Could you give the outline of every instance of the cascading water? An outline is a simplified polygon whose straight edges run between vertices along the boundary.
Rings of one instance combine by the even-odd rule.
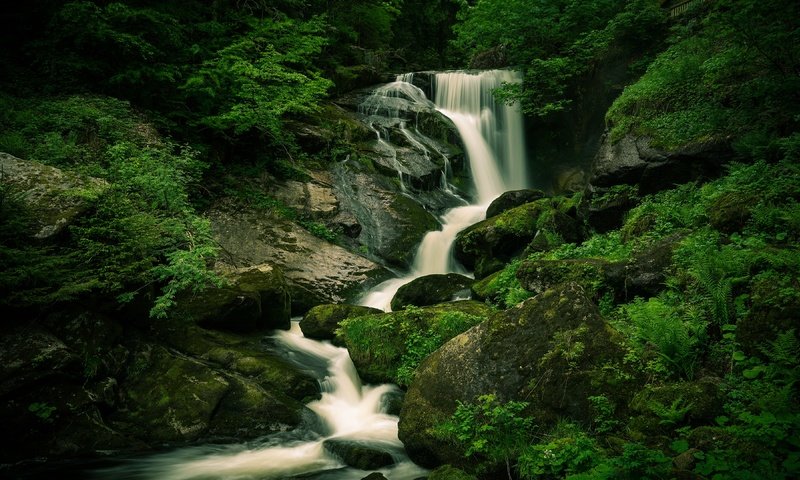
[[[452,247],[457,234],[462,230],[483,219],[490,202],[504,191],[527,187],[527,177],[522,113],[515,107],[494,101],[492,91],[504,83],[517,83],[522,80],[518,73],[504,70],[494,70],[477,73],[463,72],[436,73],[434,79],[435,107],[454,122],[464,143],[475,189],[476,204],[454,208],[445,213],[442,218],[442,230],[430,232],[424,237],[418,249],[410,272],[405,276],[389,280],[379,285],[365,296],[360,304],[390,311],[390,301],[400,287],[416,278],[426,275],[454,272],[465,273],[452,257]],[[394,83],[413,80],[407,74]]]
[[[289,360],[294,362],[306,370],[317,370],[321,380],[322,397],[307,405],[323,424],[267,437],[247,444],[229,445],[209,445],[187,448],[126,463],[117,467],[95,472],[95,478],[111,479],[186,480],[283,479],[298,476],[307,479],[356,480],[364,477],[365,471],[345,467],[340,460],[328,452],[324,445],[325,440],[338,439],[364,442],[372,448],[388,452],[394,459],[394,465],[375,470],[394,480],[411,480],[425,475],[426,471],[409,460],[397,435],[398,418],[384,412],[384,399],[398,390],[395,385],[362,386],[353,364],[346,349],[304,338],[297,322],[293,322],[291,330],[287,332],[277,332],[274,338]]]
[[[368,443],[371,447],[390,453],[395,462],[392,466],[377,470],[392,480],[412,480],[427,473],[408,459],[397,436],[398,417],[385,413],[382,400],[398,388],[392,385],[362,386],[347,350],[304,338],[295,321],[290,332],[277,332],[274,338],[289,359],[306,371],[318,371],[322,392],[321,399],[307,404],[317,417],[295,431],[280,433],[239,445],[208,445],[186,448],[123,463],[119,466],[94,472],[94,478],[151,480],[272,479],[292,478],[344,480],[364,478],[365,471],[346,467],[325,449],[325,441],[333,439],[355,440]],[[361,303],[388,309],[391,298],[401,285],[422,275],[460,271],[458,266],[451,258],[450,251],[457,232],[482,219],[490,201],[505,190],[525,186],[521,115],[513,108],[493,102],[490,91],[501,83],[519,80],[512,72],[492,71],[474,74],[459,72],[437,74],[435,78],[436,104],[438,109],[453,120],[462,136],[475,185],[477,204],[451,209],[442,216],[442,231],[429,232],[420,245],[410,275],[383,283]],[[413,101],[428,102],[421,90],[410,84],[411,76],[403,76],[385,89],[389,97],[399,90],[405,96],[415,96]],[[415,148],[425,147],[422,142],[417,143],[408,139]],[[379,102],[369,108],[387,108]],[[379,128],[373,126],[381,141]]]

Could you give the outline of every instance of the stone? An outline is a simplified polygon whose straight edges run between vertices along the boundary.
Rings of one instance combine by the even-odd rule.
[[[368,470],[377,469],[394,464],[393,456],[388,452],[377,447],[367,442],[335,438],[325,440],[323,443],[324,448],[329,452],[342,460],[342,462],[351,467],[363,470]]]
[[[312,180],[303,182],[294,180],[278,181],[271,181],[269,194],[288,207],[293,209],[305,218],[320,219],[329,219],[336,215],[339,209],[339,203],[335,195],[330,174],[324,171],[309,172]]]
[[[328,303],[341,303],[357,296],[364,290],[387,278],[391,274],[378,264],[314,236],[304,229],[286,220],[268,216],[229,201],[223,201],[208,212],[214,236],[221,248],[220,261],[228,265],[249,266],[271,263],[279,267],[288,281],[292,302],[293,314],[302,314],[314,305]]]
[[[259,265],[237,269],[230,275],[236,287],[245,292],[253,292],[258,294],[261,313],[260,323],[259,327],[266,329],[288,329],[290,325],[291,311],[291,302],[290,289],[281,269],[274,265],[266,263]]]
[[[347,348],[361,378],[370,383],[396,383],[398,370],[406,350],[406,339],[414,332],[419,333],[436,325],[446,313],[471,315],[473,317],[466,320],[480,320],[489,316],[494,311],[483,303],[465,300],[418,308],[411,312],[407,310],[395,312],[381,313],[359,318],[361,323],[359,337],[369,336],[370,342],[348,336],[346,330],[338,335]]]
[[[485,217],[490,218],[500,214],[507,210],[538,200],[547,196],[542,190],[525,189],[523,190],[518,190],[505,192],[493,201],[491,203],[487,209]]]
[[[394,190],[387,180],[370,173],[359,171],[357,167],[349,163],[335,166],[334,172],[337,196],[342,210],[351,212],[362,228],[357,240],[371,252],[391,265],[404,268],[411,264],[417,247],[427,232],[439,229],[440,225],[437,219],[419,203],[400,192]]]
[[[585,217],[588,224],[598,233],[603,233],[620,228],[623,224],[625,214],[638,204],[639,200],[635,187],[627,188],[605,188],[603,189],[597,188],[592,191]]]
[[[391,308],[395,311],[400,310],[410,305],[417,306],[425,306],[438,304],[459,299],[468,299],[470,295],[470,289],[475,280],[463,275],[452,273],[447,274],[437,274],[420,277],[400,287],[391,301]]]
[[[326,304],[316,306],[309,310],[300,322],[300,327],[305,337],[320,340],[335,340],[336,336],[335,332],[340,322],[346,319],[369,314],[379,314],[384,312],[376,308],[345,304]]]
[[[257,292],[246,292],[233,288],[208,287],[201,295],[186,294],[180,295],[177,299],[175,308],[179,315],[186,315],[203,327],[242,332],[254,331],[259,328],[261,317],[260,297]]]
[[[104,180],[74,173],[33,161],[23,160],[6,153],[0,153],[0,171],[2,171],[2,182],[11,188],[11,194],[17,196],[25,205],[34,222],[34,230],[30,233],[33,239],[41,241],[54,238],[91,206],[92,200],[98,198],[110,185]]]
[[[605,323],[594,304],[578,284],[567,283],[546,291],[510,309],[497,313],[484,322],[451,339],[422,362],[408,390],[400,417],[399,436],[412,460],[424,466],[434,466],[448,463],[458,467],[466,464],[462,453],[458,447],[437,437],[434,433],[434,427],[450,417],[459,402],[474,402],[481,394],[494,393],[500,402],[515,400],[530,403],[524,413],[534,415],[540,428],[547,428],[562,419],[587,424],[592,420],[592,409],[587,397],[604,394],[615,404],[627,404],[632,385],[637,381],[633,375],[611,378],[604,373],[604,365],[624,370],[622,341],[618,333]]]
[[[722,166],[733,157],[733,150],[726,141],[713,141],[685,146],[673,151],[660,150],[650,146],[650,138],[627,135],[613,145],[608,137],[604,138],[595,158],[592,170],[591,185],[599,187],[608,187],[619,184],[638,185],[640,194],[645,195],[671,188],[675,185],[695,181],[709,180],[718,177],[723,171]]]

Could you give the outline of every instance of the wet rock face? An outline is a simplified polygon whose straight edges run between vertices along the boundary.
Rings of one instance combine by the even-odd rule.
[[[393,311],[401,310],[407,306],[422,306],[433,305],[454,300],[458,297],[465,299],[469,297],[472,284],[474,280],[463,275],[452,273],[450,274],[443,274],[429,275],[418,278],[400,287],[391,302],[391,307]]]
[[[324,448],[331,453],[342,460],[342,462],[351,467],[363,470],[371,470],[378,469],[393,464],[394,460],[389,452],[380,449],[366,442],[342,439],[328,439],[323,442]]]
[[[47,240],[56,236],[77,217],[88,208],[91,198],[95,198],[108,188],[109,184],[104,180],[64,171],[38,162],[23,160],[6,153],[0,153],[0,169],[3,173],[2,182],[11,188],[11,195],[17,195],[24,203],[36,222],[31,236],[37,240]]]
[[[649,194],[671,188],[675,185],[696,180],[706,180],[718,177],[722,172],[722,166],[733,157],[733,152],[729,145],[722,143],[711,143],[687,146],[675,151],[665,151],[656,149],[650,146],[650,139],[641,137],[635,137],[629,134],[613,145],[607,137],[602,142],[595,158],[590,183],[598,187],[607,187],[619,184],[639,185],[640,194]]]
[[[605,364],[622,365],[623,352],[614,339],[616,334],[601,318],[596,307],[577,284],[566,284],[546,291],[513,308],[496,314],[487,321],[450,340],[426,359],[419,367],[415,379],[408,390],[400,418],[399,435],[412,459],[423,465],[450,463],[456,466],[463,464],[463,453],[431,433],[434,427],[448,418],[455,410],[458,402],[472,402],[482,394],[495,393],[501,402],[512,400],[529,402],[529,410],[541,425],[550,425],[563,418],[587,424],[591,419],[591,408],[586,397],[603,394],[619,400],[618,404],[626,404],[625,389],[619,384],[605,383],[602,369]]]
[[[215,237],[222,249],[221,260],[228,265],[253,266],[271,262],[280,267],[289,283],[294,313],[303,313],[316,304],[330,303],[340,303],[359,294],[361,290],[377,283],[388,276],[388,272],[380,265],[314,236],[298,226],[283,219],[266,217],[254,211],[241,208],[231,203],[222,203],[208,213]]]
[[[428,231],[439,229],[439,223],[433,215],[417,202],[394,189],[385,178],[359,170],[347,164],[339,164],[334,169],[334,175],[337,179],[337,196],[343,209],[352,213],[361,225],[361,229],[358,239],[360,243],[368,247],[369,251],[392,265],[403,267],[409,266],[417,246]]]

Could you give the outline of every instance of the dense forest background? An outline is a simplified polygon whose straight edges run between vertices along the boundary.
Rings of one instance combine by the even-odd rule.
[[[522,105],[531,130],[556,125],[590,101],[589,82],[610,62],[623,62],[626,85],[605,85],[616,97],[603,119],[608,141],[617,142],[630,135],[650,138],[650,145],[670,152],[696,145],[725,144],[730,157],[723,176],[703,185],[693,183],[647,196],[626,184],[603,194],[636,199],[621,229],[589,235],[582,243],[555,241],[555,248],[526,260],[602,259],[612,261],[629,258],[670,237],[677,253],[659,295],[622,303],[593,283],[601,313],[631,338],[628,366],[662,397],[647,403],[648,423],[638,429],[626,427],[610,397],[594,396],[595,417],[590,430],[566,421],[531,435],[532,424],[520,402],[499,403],[491,395],[461,406],[443,432],[462,446],[470,466],[486,475],[509,463],[526,478],[669,478],[673,456],[683,455],[697,478],[794,478],[800,475],[798,385],[799,371],[800,256],[797,247],[800,224],[800,3],[787,0],[719,0],[693,3],[687,13],[671,19],[666,3],[647,0],[386,0],[43,1],[19,3],[3,12],[0,39],[0,152],[105,180],[105,185],[80,193],[92,204],[91,213],[70,227],[69,238],[57,245],[29,242],[32,222],[17,191],[0,182],[0,302],[6,318],[20,318],[83,299],[111,298],[126,305],[154,291],[145,309],[151,317],[168,319],[177,295],[223,282],[210,266],[218,250],[202,210],[221,195],[236,195],[292,217],[275,199],[257,197],[223,180],[226,175],[265,170],[280,179],[301,179],[341,158],[350,146],[336,138],[324,149],[306,148],[298,124],[326,125],[331,97],[389,80],[399,72],[456,68],[516,68],[524,74],[524,83],[498,89],[499,98]],[[487,294],[498,308],[512,307],[530,295],[519,285],[516,260],[494,275]],[[700,407],[692,381],[710,375],[724,379],[713,419],[691,414]],[[311,232],[333,241],[337,236],[319,224],[304,222]],[[582,353],[565,347],[563,358]]]

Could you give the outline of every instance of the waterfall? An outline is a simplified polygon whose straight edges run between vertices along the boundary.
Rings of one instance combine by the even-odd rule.
[[[522,77],[516,72],[501,70],[480,72],[448,72],[436,74],[433,80],[435,107],[456,125],[465,147],[474,185],[476,201],[473,205],[454,208],[446,212],[441,218],[442,230],[430,232],[424,237],[418,248],[411,270],[404,276],[389,280],[379,285],[361,299],[361,304],[389,311],[391,300],[401,286],[421,276],[451,272],[466,273],[452,257],[452,249],[457,233],[484,218],[486,210],[491,201],[505,191],[528,187],[522,114],[518,107],[504,104],[494,100],[492,91],[504,83],[519,83]],[[412,81],[414,77],[406,73],[390,85]],[[422,90],[416,89],[414,94],[419,94]]]
[[[356,440],[391,454],[395,464],[378,470],[392,480],[410,480],[424,476],[428,472],[409,460],[397,435],[398,418],[385,412],[382,400],[398,388],[392,385],[363,386],[346,349],[304,338],[296,320],[289,332],[277,332],[273,338],[277,347],[283,349],[285,357],[303,370],[316,372],[321,384],[321,398],[306,405],[317,416],[298,429],[275,434],[246,443],[231,445],[206,445],[191,447],[124,462],[117,466],[94,472],[93,478],[155,480],[268,479],[297,478],[336,480],[357,480],[364,477],[365,471],[345,467],[340,460],[326,450],[324,442],[330,439]],[[513,72],[491,71],[480,73],[456,72],[437,74],[435,80],[436,107],[455,122],[463,138],[474,181],[477,200],[475,204],[449,210],[442,217],[443,230],[427,233],[419,247],[410,273],[406,276],[385,282],[364,299],[362,303],[387,309],[393,295],[400,286],[422,275],[461,271],[451,257],[450,251],[457,233],[484,218],[486,209],[493,198],[507,189],[525,187],[524,152],[521,115],[516,109],[498,104],[491,99],[491,90],[505,81],[517,81]],[[415,102],[429,102],[421,90],[407,82],[413,80],[409,74],[384,87],[379,93],[387,98],[410,97]],[[376,102],[363,107],[372,112],[384,107],[392,114],[392,103]],[[409,142],[417,148],[425,147],[401,124]],[[371,125],[381,143],[380,126]]]
[[[343,439],[364,442],[377,449],[389,452],[395,461],[393,465],[375,470],[394,480],[411,480],[425,476],[427,472],[409,460],[397,435],[398,418],[384,412],[384,397],[398,390],[395,385],[362,386],[354,366],[346,349],[303,337],[297,321],[293,321],[291,331],[278,331],[273,337],[279,348],[285,349],[285,357],[305,370],[318,371],[322,392],[321,398],[307,405],[322,423],[323,436],[309,428],[266,437],[247,444],[225,445],[206,445],[186,448],[148,457],[96,472],[94,476],[102,479],[175,480],[282,479],[296,476],[342,480],[357,480],[364,477],[364,471],[346,467],[324,448],[324,441],[330,439]]]

